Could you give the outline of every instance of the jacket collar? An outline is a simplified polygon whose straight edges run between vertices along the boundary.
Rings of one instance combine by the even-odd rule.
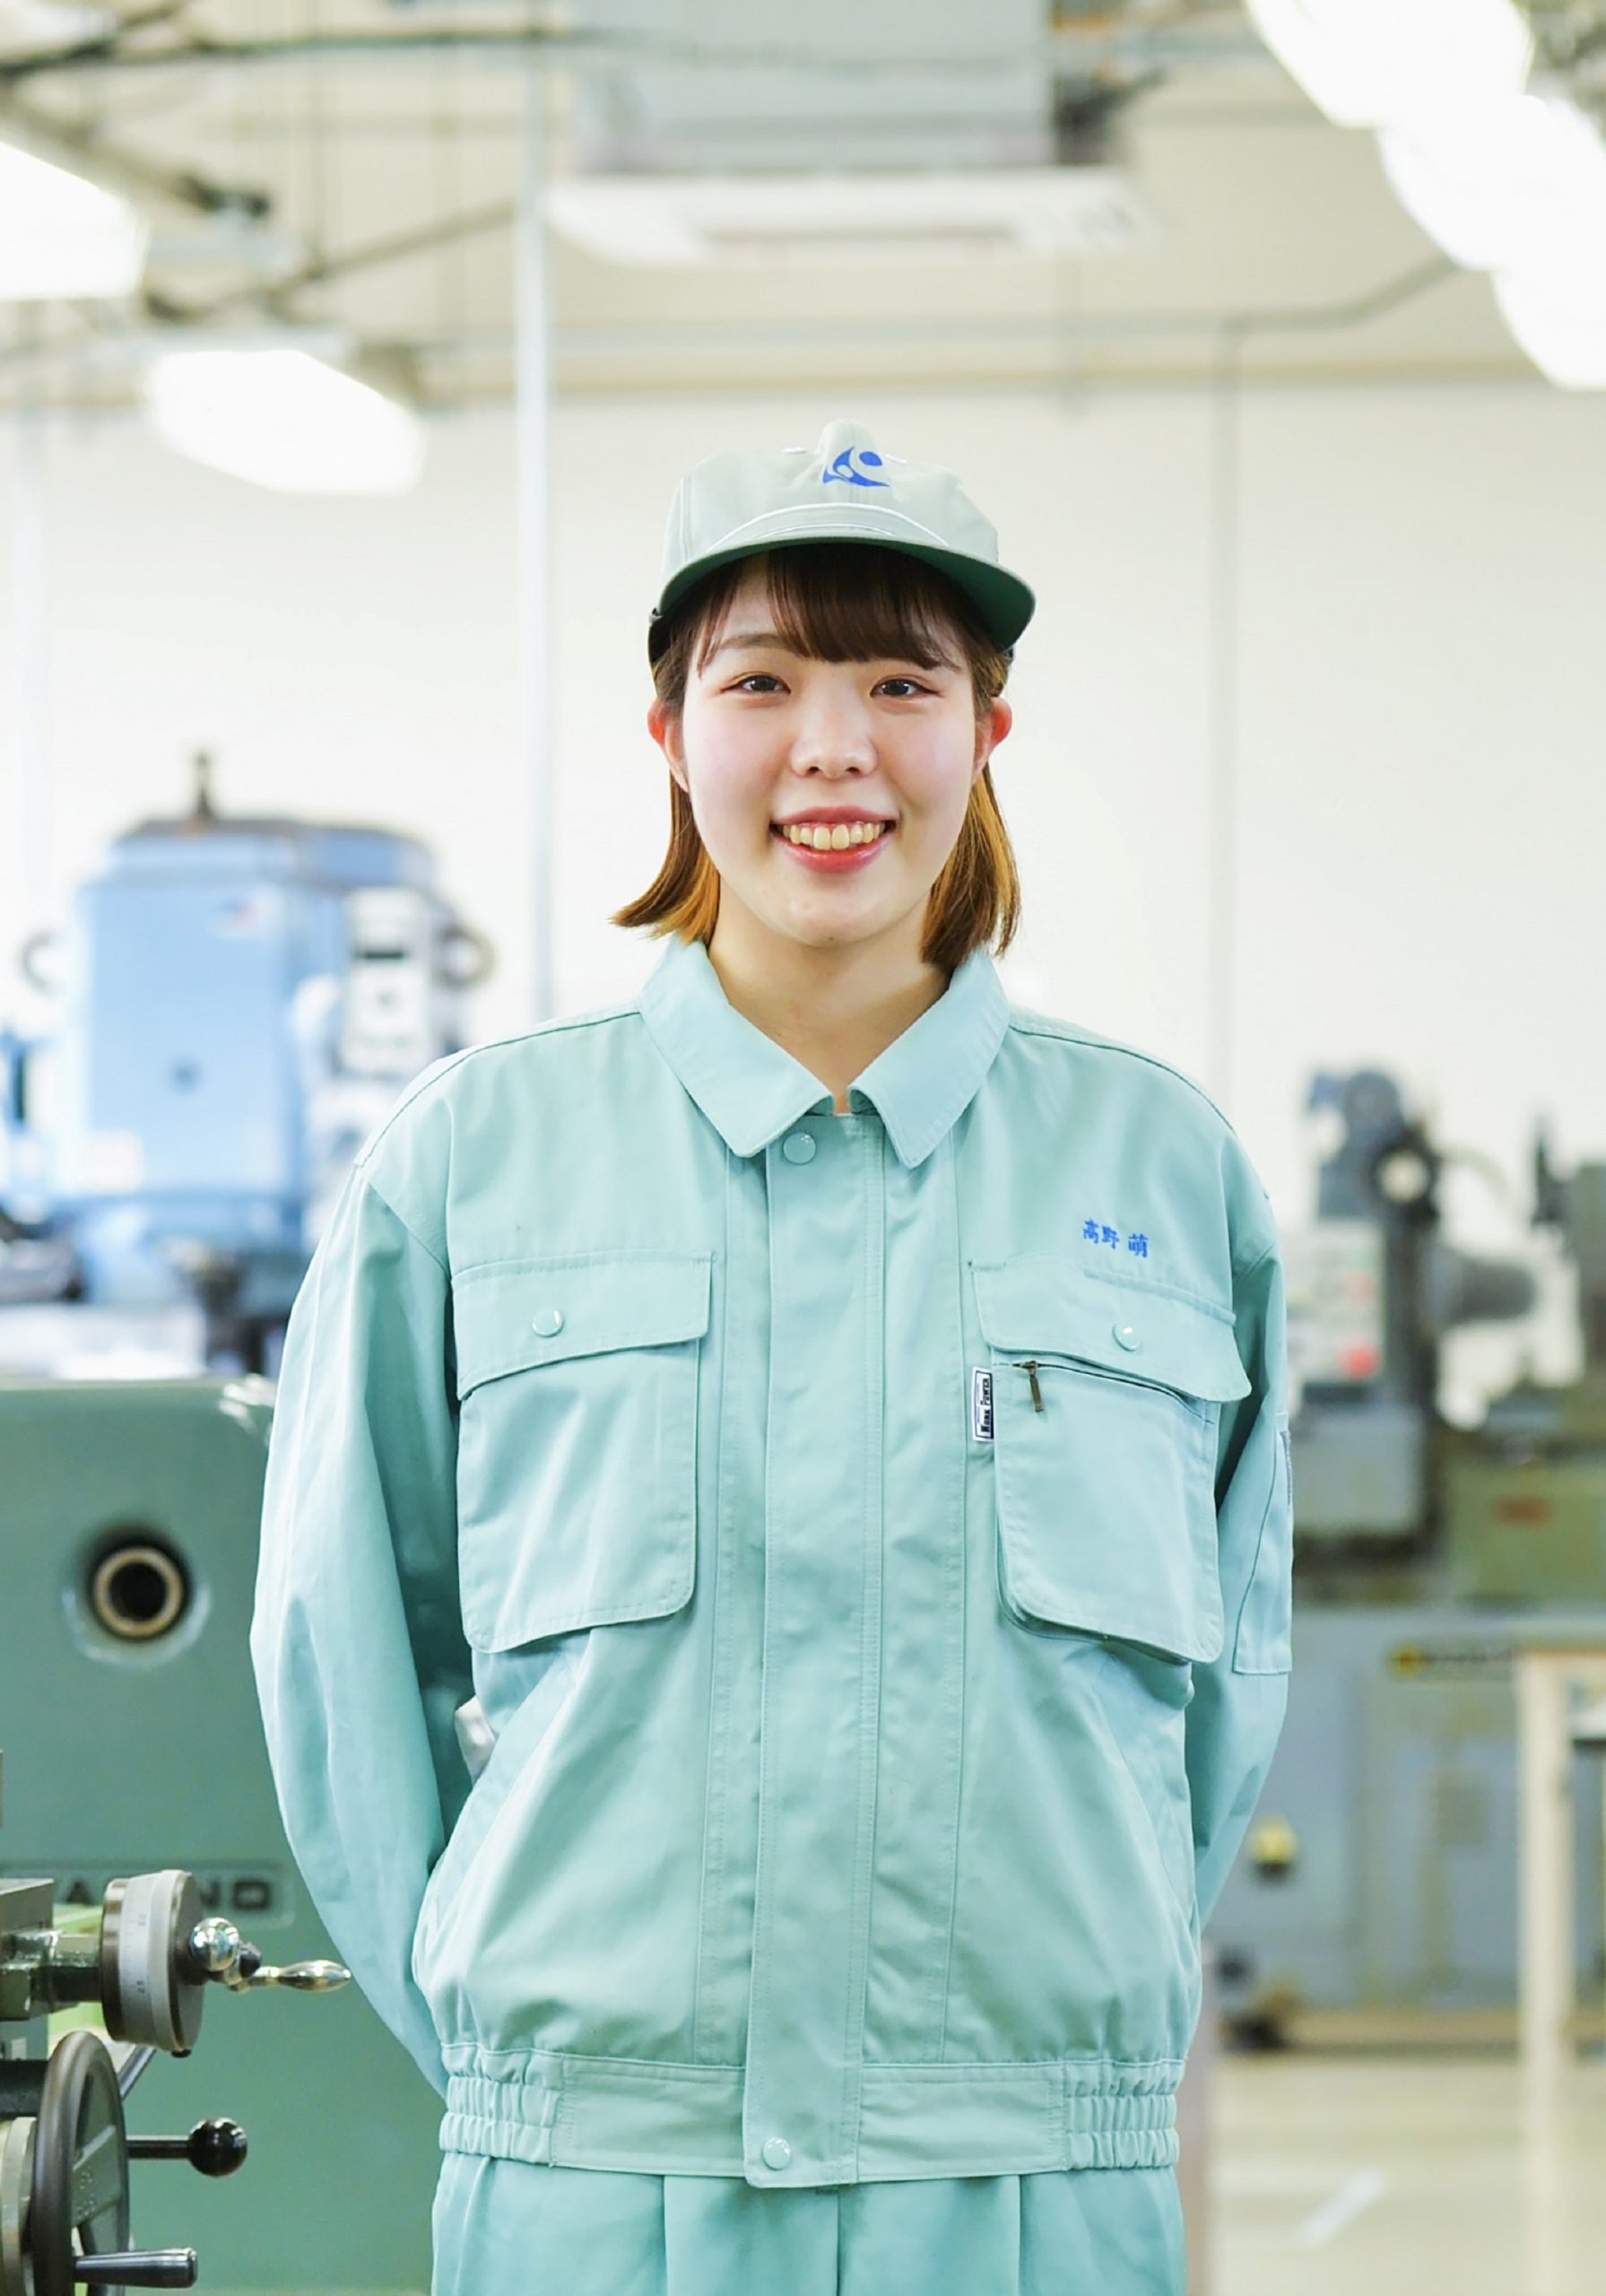
[[[832,1098],[818,1078],[729,1004],[703,942],[673,939],[640,992],[639,1007],[653,1041],[694,1100],[737,1156],[753,1155],[807,1112],[829,1113]],[[988,954],[983,947],[973,952],[953,973],[944,994],[885,1048],[854,1083],[849,1106],[873,1105],[902,1164],[918,1165],[942,1139],[978,1091],[1009,1026],[1009,1004]]]

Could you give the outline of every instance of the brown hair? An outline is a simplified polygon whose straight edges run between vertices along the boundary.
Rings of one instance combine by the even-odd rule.
[[[908,658],[929,667],[954,660],[956,648],[970,671],[978,720],[1003,690],[1010,657],[987,632],[965,595],[944,573],[905,553],[869,544],[820,543],[755,554],[766,570],[777,632],[790,648],[811,659],[835,661]],[[955,846],[931,889],[920,951],[922,961],[951,971],[977,947],[993,941],[1001,955],[1014,936],[1020,915],[1019,874],[987,765],[975,778]],[[670,845],[657,877],[644,893],[612,915],[613,924],[708,943],[717,915],[720,880],[696,827],[689,796],[670,776]],[[653,633],[653,682],[660,702],[681,709],[692,667],[705,660],[752,557],[717,567],[690,590]]]

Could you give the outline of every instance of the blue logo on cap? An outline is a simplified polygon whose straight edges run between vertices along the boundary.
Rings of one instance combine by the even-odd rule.
[[[863,468],[855,467],[855,457],[856,453],[859,464],[878,469],[882,466],[882,457],[872,448],[859,450],[849,448],[839,454],[822,474],[822,484],[837,480],[864,487],[887,487],[890,482],[865,475]]]

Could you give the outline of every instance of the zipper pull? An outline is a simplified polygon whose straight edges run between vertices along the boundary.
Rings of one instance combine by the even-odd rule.
[[[1034,1410],[1041,1413],[1045,1409],[1037,1375],[1038,1366],[1036,1359],[1029,1359],[1018,1364],[1017,1368],[1025,1370],[1029,1375]]]

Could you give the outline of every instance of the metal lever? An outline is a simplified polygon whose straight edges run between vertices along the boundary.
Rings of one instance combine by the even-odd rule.
[[[351,1972],[341,1964],[329,1961],[309,1961],[280,1967],[262,1965],[247,1975],[243,1972],[222,1980],[233,1989],[252,1989],[275,1986],[308,1993],[322,1993],[337,1989],[350,1981]]]
[[[152,2045],[131,2046],[117,2063],[117,2080],[119,2094],[126,2100],[135,2083],[154,2058],[157,2052]]]
[[[214,1916],[196,1925],[189,1936],[188,1952],[192,1964],[199,1973],[236,1991],[274,1986],[310,1993],[330,1992],[349,1982],[351,1971],[337,1962],[322,1959],[277,1967],[264,1965],[259,1948],[241,1939],[233,1925]]]
[[[244,2162],[248,2150],[246,2132],[238,2123],[223,2118],[197,2122],[185,2136],[129,2136],[126,2150],[130,2160],[185,2160],[199,2172],[213,2179],[230,2175]]]
[[[197,2257],[195,2249],[186,2248],[120,2253],[104,2252],[78,2256],[74,2258],[74,2278],[87,2286],[172,2288],[193,2288],[197,2279]]]

